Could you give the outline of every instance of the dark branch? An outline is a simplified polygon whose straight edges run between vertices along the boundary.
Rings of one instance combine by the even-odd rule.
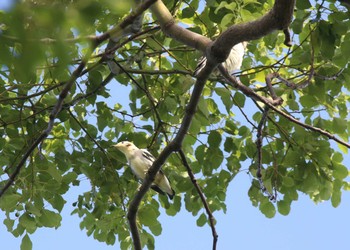
[[[262,151],[263,129],[268,116],[269,107],[266,106],[263,112],[263,115],[258,125],[257,132],[257,136],[256,143],[258,154],[258,158],[257,163],[258,163],[256,176],[257,176],[260,186],[260,190],[268,196],[268,197],[271,201],[275,201],[276,197],[268,191],[263,182],[261,171],[262,167],[262,156],[263,158]]]
[[[257,101],[263,102],[264,104],[268,103],[273,106],[277,106],[282,104],[283,100],[280,98],[272,99],[272,100],[258,94],[253,90],[242,83],[234,76],[229,74],[225,68],[224,69],[223,65],[219,65],[219,68],[220,72],[224,77],[226,81],[225,82],[231,86],[241,91],[241,92]]]
[[[135,18],[149,8],[150,5],[157,0],[149,0],[144,2],[136,8],[134,12],[127,16],[119,25],[107,32],[96,38],[90,51],[82,60],[82,61],[72,74],[69,80],[65,84],[63,89],[59,95],[57,102],[50,113],[49,120],[47,127],[37,138],[28,149],[20,161],[16,166],[14,172],[10,175],[8,180],[4,187],[0,191],[0,198],[4,194],[9,187],[13,184],[21,169],[24,165],[27,159],[30,155],[35,149],[51,132],[53,128],[55,119],[61,110],[65,99],[69,93],[77,78],[81,75],[83,70],[85,67],[87,59],[91,56],[91,52],[102,42],[107,39],[112,35],[114,35],[128,25],[132,23]]]
[[[127,216],[131,230],[132,236],[133,237],[135,250],[141,250],[141,242],[137,228],[136,217],[139,205],[143,197],[146,193],[154,180],[156,174],[160,169],[167,159],[172,153],[181,149],[182,142],[188,130],[195,112],[198,103],[207,78],[209,77],[209,73],[208,75],[202,77],[198,76],[197,82],[193,90],[191,98],[185,112],[185,116],[183,120],[180,128],[174,140],[169,143],[162,151],[149,170],[139,190],[134,197],[131,202],[129,208]]]
[[[350,149],[350,144],[338,138],[334,135],[320,128],[315,127],[304,123],[281,110],[275,106],[281,105],[283,101],[280,97],[275,100],[270,100],[264,97],[259,95],[248,87],[239,82],[236,78],[228,74],[226,70],[220,65],[219,67],[220,71],[226,79],[226,83],[233,87],[238,89],[248,96],[254,99],[254,100],[262,102],[277,113],[294,123],[300,126],[325,136],[328,138],[333,140]],[[285,80],[279,76],[277,78],[281,80]]]
[[[240,27],[242,33],[245,29],[250,30],[246,36],[236,33],[238,29],[229,29],[231,34],[227,36],[223,33],[211,47],[217,48],[222,41],[221,37],[231,38],[237,35],[239,39],[232,39],[234,40],[224,47],[228,48],[225,55],[221,60],[209,60],[204,69],[199,74],[196,83],[192,92],[191,98],[186,108],[185,115],[175,138],[162,151],[149,170],[139,190],[131,202],[129,208],[128,215],[127,215],[131,229],[134,242],[134,246],[136,250],[141,250],[141,243],[136,222],[136,216],[140,202],[154,180],[156,174],[167,159],[173,152],[181,150],[182,143],[184,138],[187,133],[194,115],[206,81],[217,64],[224,61],[229,53],[230,49],[236,44],[240,42],[259,38],[277,29],[286,29],[291,22],[295,0],[276,0],[274,8],[262,18],[257,21],[241,25],[237,25],[232,27]],[[210,39],[184,29],[175,23],[170,13],[161,0],[158,0],[151,8],[152,12],[156,15],[164,33],[183,43],[200,50],[204,50],[210,42]],[[259,97],[259,99],[263,99],[272,106],[279,104],[257,95],[249,88],[248,92]],[[213,54],[218,57],[223,54],[214,50]],[[260,28],[254,27],[262,21],[265,25],[259,25]]]
[[[285,37],[284,44],[289,47],[293,46],[292,45],[291,37],[290,32],[288,28],[287,28],[283,29],[283,30]]]
[[[255,40],[267,35],[276,30],[286,30],[291,22],[293,16],[293,12],[295,4],[295,0],[276,0],[274,5],[272,9],[265,15],[261,18],[251,22],[234,25],[229,28],[219,36],[217,40],[215,41],[207,48],[206,55],[208,61],[213,61],[213,63],[219,63],[224,62],[229,54],[232,47],[237,44],[241,42],[246,41]]]
[[[44,130],[32,144],[23,156],[20,162],[16,165],[14,172],[10,176],[7,182],[4,187],[0,191],[0,198],[5,193],[7,189],[11,186],[20,172],[21,169],[24,165],[27,159],[37,146],[50,134],[52,130],[54,125],[54,121],[59,112],[61,111],[64,100],[68,94],[71,88],[75,81],[79,76],[85,66],[85,62],[83,61],[73,73],[71,77],[60,94],[56,104],[53,108],[50,114],[47,128]]]
[[[212,249],[215,250],[216,250],[217,245],[218,235],[216,231],[215,224],[215,219],[211,211],[204,195],[199,185],[198,184],[196,179],[188,163],[185,155],[183,151],[184,150],[179,150],[179,152],[182,162],[186,169],[190,177],[191,181],[195,187],[199,195],[204,206],[209,219],[209,222],[211,227],[213,239],[213,245]]]

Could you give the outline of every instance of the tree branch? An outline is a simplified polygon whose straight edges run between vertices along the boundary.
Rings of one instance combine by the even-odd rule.
[[[139,233],[137,228],[136,217],[139,205],[143,197],[146,193],[154,180],[156,174],[160,169],[167,159],[172,153],[181,149],[182,142],[188,130],[195,112],[198,103],[203,89],[205,84],[206,78],[209,77],[209,74],[201,78],[200,75],[197,79],[197,82],[193,90],[191,98],[189,103],[185,111],[185,116],[183,120],[179,130],[176,136],[162,151],[149,170],[139,190],[134,197],[130,203],[128,212],[127,217],[128,218],[131,231],[134,243],[135,250],[142,250],[141,243]]]
[[[181,43],[185,44],[191,47],[199,50],[205,52],[206,48],[211,42],[209,38],[186,29],[176,24],[175,20],[170,12],[161,0],[157,0],[156,2],[150,9],[157,18],[162,30],[165,34]]]
[[[329,139],[333,140],[342,145],[348,148],[350,148],[350,143],[348,143],[340,139],[333,134],[330,133],[320,128],[309,125],[304,123],[300,121],[288,114],[279,109],[278,108],[266,103],[265,104],[267,105],[273,110],[277,113],[294,123],[309,130],[313,131],[325,136]]]
[[[260,38],[276,30],[286,30],[291,22],[293,16],[293,12],[295,4],[295,0],[276,0],[274,5],[272,9],[265,15],[259,19],[251,22],[234,25],[230,27],[225,31],[207,48],[206,55],[208,62],[211,61],[215,64],[220,63],[225,61],[229,54],[233,46],[241,42],[246,41],[255,40]]]
[[[258,125],[257,132],[256,147],[257,145],[258,156],[257,165],[258,163],[256,175],[258,179],[260,187],[261,192],[266,194],[271,201],[275,201],[276,197],[268,191],[266,187],[263,182],[262,177],[261,171],[262,167],[262,147],[263,133],[262,131],[266,121],[268,117],[269,107],[266,106],[263,112],[263,115]]]
[[[130,24],[131,24],[136,17],[142,13],[152,5],[156,0],[149,0],[144,2],[140,5],[130,14],[118,25],[114,28],[99,36],[95,38],[92,47],[82,60],[82,61],[72,74],[69,80],[65,84],[63,89],[59,95],[58,99],[50,114],[48,123],[47,127],[37,138],[28,149],[19,162],[16,166],[14,172],[10,175],[8,180],[4,187],[0,191],[0,199],[6,191],[13,183],[20,172],[21,169],[24,165],[27,159],[30,155],[41,142],[50,134],[52,130],[54,125],[54,121],[56,117],[61,110],[65,99],[69,93],[76,80],[81,74],[92,51],[102,42],[108,39],[111,35],[115,35]]]
[[[284,101],[280,98],[273,98],[272,100],[258,94],[253,90],[242,83],[234,76],[229,74],[223,65],[219,65],[219,69],[221,74],[223,75],[226,80],[225,82],[231,86],[241,91],[241,92],[257,101],[263,102],[264,103],[268,103],[273,106],[277,106],[282,104]],[[272,89],[273,93],[275,92]]]
[[[50,134],[52,130],[54,125],[54,121],[59,112],[61,111],[64,100],[68,94],[75,81],[79,76],[85,66],[85,61],[83,60],[76,70],[73,72],[71,77],[61,92],[58,99],[56,104],[53,108],[50,114],[47,128],[44,130],[32,144],[23,156],[20,161],[15,168],[14,172],[10,175],[8,180],[4,187],[0,191],[0,198],[13,183],[20,172],[21,169],[24,165],[26,161],[29,156],[42,141]]]
[[[141,250],[141,240],[137,229],[136,216],[140,202],[154,180],[156,174],[167,159],[173,152],[181,150],[183,140],[189,128],[195,112],[206,81],[209,77],[213,69],[216,68],[217,64],[225,60],[227,56],[222,57],[218,54],[223,60],[209,60],[204,69],[199,74],[190,99],[185,111],[185,115],[176,136],[162,151],[149,170],[139,190],[131,201],[127,216],[130,226],[134,243],[135,250]],[[226,48],[228,48],[227,55],[232,47],[236,44],[240,42],[259,38],[277,29],[283,29],[287,28],[292,18],[293,11],[286,11],[294,8],[295,0],[276,0],[275,4],[272,10],[261,19],[264,25],[259,25],[259,30],[254,26],[260,23],[257,21],[238,26],[243,33],[244,29],[249,29],[248,35],[244,36],[240,34],[238,39],[234,39],[234,43],[230,42]],[[151,8],[152,12],[158,19],[162,28],[163,32],[180,42],[203,51],[210,42],[210,39],[187,30],[175,24],[175,22],[169,11],[161,0],[158,0]],[[228,36],[222,34],[222,36],[231,38],[236,36],[235,31],[231,29]],[[213,44],[215,48],[218,44],[217,41],[221,42],[220,37]],[[212,54],[217,55],[214,49]],[[272,106],[271,101],[266,101]],[[282,13],[275,13],[280,10]]]
[[[204,195],[199,185],[198,184],[196,179],[188,163],[185,155],[182,149],[178,151],[179,152],[182,162],[186,169],[190,177],[191,181],[195,187],[199,195],[204,206],[209,219],[210,226],[212,231],[213,241],[213,245],[212,249],[215,250],[216,250],[217,245],[218,235],[216,231],[215,224],[215,219],[211,211]]]
[[[233,87],[238,89],[248,96],[254,99],[254,100],[262,102],[277,113],[294,123],[295,123],[305,128],[323,135],[330,139],[331,139],[348,148],[350,148],[350,144],[338,138],[334,135],[320,128],[315,127],[304,123],[300,121],[279,109],[275,106],[281,105],[283,101],[280,97],[274,100],[271,100],[259,95],[248,87],[239,82],[235,77],[228,74],[228,73],[222,65],[220,65],[219,68],[220,71],[226,79],[228,84]],[[279,76],[275,77],[279,79],[284,79]]]

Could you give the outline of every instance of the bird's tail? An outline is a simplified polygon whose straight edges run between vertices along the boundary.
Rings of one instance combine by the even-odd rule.
[[[172,200],[175,195],[175,191],[171,188],[171,192],[166,192],[166,193],[157,186],[158,185],[152,185],[151,187],[152,189],[160,194],[164,195],[167,194],[170,199]]]

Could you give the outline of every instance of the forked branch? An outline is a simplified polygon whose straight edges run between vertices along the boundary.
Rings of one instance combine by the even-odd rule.
[[[213,69],[215,69],[219,63],[224,61],[228,55],[231,48],[240,42],[260,38],[276,30],[282,30],[288,27],[292,19],[293,9],[295,4],[295,0],[276,0],[272,10],[260,19],[246,24],[232,26],[229,32],[223,33],[216,41],[211,44],[210,39],[187,30],[176,24],[169,11],[161,0],[158,0],[151,8],[152,12],[158,19],[163,32],[180,42],[197,49],[205,51],[208,46],[209,53],[207,53],[208,62],[205,67],[199,74],[189,102],[186,108],[185,115],[176,136],[162,151],[149,170],[139,190],[131,202],[127,216],[131,227],[135,250],[142,250],[140,237],[137,229],[136,216],[141,200],[150,187],[157,173],[170,155],[174,152],[181,150],[183,139],[187,133],[194,115],[205,84]],[[229,43],[225,45],[223,50],[220,50],[220,45],[225,44],[225,41]],[[239,26],[238,29],[233,27]]]

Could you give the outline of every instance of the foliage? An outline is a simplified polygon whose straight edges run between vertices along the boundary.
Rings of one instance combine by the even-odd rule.
[[[111,72],[103,59],[106,42],[96,48],[66,99],[49,136],[30,156],[13,184],[0,199],[0,209],[6,213],[5,226],[16,237],[23,237],[21,249],[31,249],[32,245],[29,236],[41,227],[60,227],[61,211],[66,204],[65,196],[72,186],[79,186],[83,180],[91,182],[91,191],[80,194],[73,206],[73,213],[81,217],[80,227],[97,240],[112,244],[118,240],[122,250],[132,246],[126,215],[129,204],[139,185],[121,154],[110,148],[116,141],[129,140],[141,148],[148,148],[155,156],[175,136],[180,125],[195,82],[191,75],[200,53],[164,35],[150,13],[146,14],[142,29],[143,33],[125,41],[116,52],[115,59],[126,70],[111,81],[106,81]],[[348,148],[334,142],[314,131],[308,130],[271,110],[263,130],[262,161],[262,180],[267,192],[277,194],[277,203],[272,202],[263,191],[256,174],[258,168],[256,138],[257,128],[262,116],[262,104],[251,101],[247,96],[228,87],[214,75],[205,87],[189,131],[182,145],[183,150],[212,211],[226,210],[226,193],[228,185],[240,171],[248,171],[253,179],[248,194],[252,202],[266,217],[273,217],[277,211],[288,216],[292,201],[297,201],[299,192],[307,194],[315,202],[330,200],[335,208],[341,203],[341,190],[349,190],[348,170],[343,164],[343,154],[348,153]],[[121,21],[129,12],[131,5],[126,1],[88,0],[24,1],[13,6],[10,10],[0,12],[0,83],[0,153],[0,188],[7,183],[24,153],[42,130],[46,129],[50,113],[60,93],[74,70],[91,48],[90,36],[105,32]],[[350,52],[349,13],[340,5],[331,1],[313,2],[297,1],[295,16],[291,28],[293,35],[293,45],[290,49],[283,45],[284,34],[275,32],[261,39],[249,42],[242,70],[238,75],[243,83],[251,87],[260,95],[269,96],[265,84],[265,75],[276,71],[284,78],[304,87],[293,89],[280,82],[274,84],[276,92],[284,100],[282,110],[307,124],[327,131],[345,141],[349,141],[350,125],[348,121],[350,71],[347,56]],[[193,31],[214,38],[232,24],[254,20],[270,9],[274,1],[249,0],[205,1],[192,0],[186,1],[164,1],[177,19]],[[173,154],[163,168],[177,194],[172,202],[150,190],[141,204],[138,214],[142,243],[150,249],[154,248],[154,237],[162,233],[161,223],[157,220],[160,207],[165,208],[168,215],[175,216],[182,207],[198,218],[197,225],[202,227],[209,222],[203,211],[203,205],[178,155]]]

